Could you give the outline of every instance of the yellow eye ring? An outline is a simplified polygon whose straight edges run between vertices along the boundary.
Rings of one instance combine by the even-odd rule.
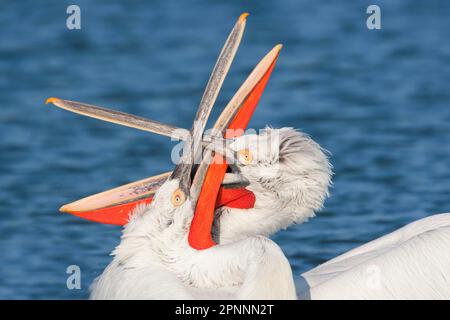
[[[250,164],[253,160],[253,157],[251,151],[247,149],[243,149],[238,151],[238,156],[239,160],[242,164],[246,165]]]
[[[180,206],[186,201],[186,197],[184,193],[181,189],[177,189],[172,195],[171,200],[172,204],[176,207]]]

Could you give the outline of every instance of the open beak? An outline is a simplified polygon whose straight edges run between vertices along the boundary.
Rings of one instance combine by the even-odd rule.
[[[250,120],[269,79],[279,55],[282,45],[277,45],[261,60],[231,100],[221,115],[216,122],[213,132],[217,134],[223,134],[225,138],[231,138],[242,134],[246,128]],[[205,174],[204,182],[200,190],[195,191],[199,197],[196,209],[189,233],[188,240],[191,247],[200,250],[209,248],[215,244],[212,238],[211,230],[214,218],[214,205],[228,166],[222,156],[218,154],[215,155],[209,154],[213,159],[205,157],[197,171],[197,175]],[[224,132],[225,128],[229,129]]]
[[[150,204],[156,191],[170,176],[173,172],[168,172],[162,174],[141,180],[99,193],[62,206],[59,210],[62,212],[69,213],[83,219],[95,222],[122,226],[128,223],[130,216],[137,206]],[[253,208],[255,201],[255,197],[253,193],[245,188],[246,184],[246,180],[240,179],[236,174],[226,174],[215,203],[215,209],[223,207],[246,209]]]
[[[172,172],[167,172],[84,198],[61,207],[60,211],[68,213],[87,220],[106,224],[125,225],[133,211],[139,204],[150,204],[156,191],[170,176]],[[281,46],[276,46],[261,60],[230,102],[226,109],[230,109],[235,106],[241,104],[241,107],[228,128],[237,129],[245,129],[250,118],[269,79],[279,53]],[[248,209],[253,207],[255,202],[255,196],[242,185],[243,180],[236,180],[236,175],[226,175],[227,164],[220,165],[214,162],[209,168],[204,184],[209,186],[211,193],[201,202],[200,206],[206,203],[213,203],[215,209],[223,206],[233,208]],[[196,215],[191,229],[192,239],[203,239],[209,235],[208,227],[211,222],[209,218],[203,218]],[[220,115],[218,122],[223,123],[225,116]],[[211,208],[205,208],[205,214]],[[229,116],[236,112],[228,112]]]
[[[213,106],[219,93],[224,80],[233,60],[243,34],[248,13],[245,13],[240,16],[233,29],[228,37],[211,74],[201,100],[190,132],[190,136],[185,140],[183,148],[183,154],[180,160],[169,179],[177,179],[179,182],[179,187],[185,195],[189,196],[193,210],[197,207],[198,195],[197,191],[202,188],[206,176],[205,172],[200,170],[202,164],[199,165],[191,184],[191,179],[194,166],[198,159],[201,159],[203,147],[202,146],[203,137],[207,122]],[[222,112],[223,118],[223,126],[212,128],[215,129],[224,130],[231,121],[240,106],[233,109],[227,108]]]
[[[102,120],[167,136],[178,139],[185,140],[184,150],[190,152],[193,159],[199,158],[202,148],[196,145],[196,143],[202,144],[203,140],[212,141],[211,137],[202,137],[209,115],[233,60],[240,43],[245,28],[247,13],[243,13],[239,18],[229,35],[214,67],[200,103],[191,132],[189,137],[189,131],[148,119],[105,108],[83,103],[55,98],[49,98],[46,102],[75,113]],[[73,202],[60,208],[64,212],[68,212],[80,217],[93,221],[120,225],[125,224],[132,210],[140,203],[150,203],[156,190],[169,178],[184,177],[187,170],[181,170],[182,166],[178,166],[173,173],[167,173],[135,182]],[[227,200],[231,206],[233,198],[225,192],[223,198]],[[249,194],[247,190],[235,193],[239,198],[244,194]],[[181,159],[185,162],[194,163],[189,159]],[[182,181],[186,186],[188,182]],[[196,186],[202,183],[196,182]]]
[[[246,209],[254,206],[255,196],[236,181],[235,177],[226,175],[228,165],[224,161],[218,162],[222,157],[208,153],[206,158],[213,157],[213,163],[208,166],[208,158],[201,162],[191,185],[190,180],[192,167],[184,168],[190,159],[197,159],[202,149],[198,144],[213,141],[215,137],[231,138],[245,129],[255,109],[277,60],[281,45],[275,46],[258,64],[228,104],[215,124],[211,137],[202,136],[208,117],[241,39],[247,14],[242,14],[232,30],[214,68],[198,110],[191,134],[192,139],[186,139],[188,131],[151,120],[130,115],[91,105],[51,97],[47,102],[74,112],[107,121],[180,139],[185,140],[185,150],[190,150],[184,163],[177,166],[173,173],[169,172],[135,182],[88,197],[63,206],[60,210],[88,220],[110,224],[123,225],[127,223],[131,213],[139,204],[150,203],[156,191],[167,179],[176,178],[187,188],[195,206],[195,213],[189,236],[189,242],[192,247],[199,249],[207,248],[214,244],[211,238],[211,228],[215,208],[223,206]],[[238,130],[231,134],[227,129]]]

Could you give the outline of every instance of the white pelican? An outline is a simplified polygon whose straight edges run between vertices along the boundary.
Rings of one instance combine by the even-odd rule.
[[[440,214],[421,219],[389,234],[350,251],[327,262],[303,274],[298,291],[301,299],[450,299],[450,214]],[[267,235],[295,221],[300,222],[313,215],[313,209],[321,205],[326,194],[330,177],[330,166],[319,146],[307,137],[289,128],[279,130],[281,144],[270,153],[263,147],[269,145],[265,142],[277,129],[267,129],[259,135],[247,135],[235,139],[227,146],[238,154],[236,166],[240,172],[237,177],[226,177],[233,182],[240,180],[246,181],[256,197],[255,207],[247,210],[222,207],[218,211],[213,230],[214,238],[221,244],[232,244],[241,239],[251,238],[257,235]],[[299,167],[295,170],[299,175],[302,171],[303,178],[293,176],[293,181],[302,180],[310,182],[311,186],[301,191],[292,191],[292,196],[303,200],[293,210],[276,208],[278,201],[273,201],[275,207],[269,207],[269,202],[265,203],[262,195],[273,190],[279,190],[280,200],[289,198],[288,188],[292,188],[288,181],[276,184],[274,189],[270,187],[272,182],[277,181],[270,169],[271,162],[278,149],[281,162],[286,161],[285,156],[292,156],[291,161]],[[264,171],[271,176],[266,179],[258,174],[258,168],[265,167]],[[213,248],[219,250],[228,246],[218,246],[201,252],[211,253]],[[277,169],[278,174],[286,174],[282,167]],[[289,149],[283,146],[285,142],[289,142]],[[251,150],[258,150],[258,153],[247,153]],[[255,147],[259,139],[259,148]],[[267,185],[260,183],[267,180]],[[304,204],[304,210],[299,210]]]
[[[431,216],[414,222],[387,235],[352,250],[329,261],[303,274],[298,289],[300,299],[450,299],[450,213]],[[313,211],[322,205],[330,180],[330,166],[325,155],[317,144],[307,137],[289,128],[278,129],[267,129],[259,135],[248,135],[236,138],[226,146],[238,155],[236,165],[239,172],[231,181],[249,183],[248,187],[256,196],[255,208],[247,209],[236,209],[223,207],[218,209],[213,234],[220,244],[229,243],[257,235],[268,235],[293,222],[300,222],[313,215]],[[289,175],[284,165],[293,166],[292,180],[286,180]],[[271,168],[278,153],[280,165],[274,172]],[[292,207],[277,207],[290,198]],[[266,143],[278,131],[279,136],[274,143]],[[266,202],[264,195],[273,192]],[[295,198],[303,200],[295,204]],[[223,151],[220,146],[215,151]],[[260,173],[265,171],[266,177]]]
[[[431,216],[414,222],[387,235],[352,250],[325,263],[303,274],[298,289],[300,299],[450,299],[450,213]],[[233,177],[226,176],[232,182],[248,182],[248,187],[256,196],[255,207],[248,209],[240,209],[223,207],[216,210],[215,228],[213,228],[213,235],[219,244],[229,243],[257,235],[268,235],[294,222],[300,222],[313,215],[313,211],[322,205],[330,180],[330,165],[320,147],[305,135],[288,128],[281,129],[267,129],[259,135],[247,135],[233,139],[226,147],[237,153],[236,167],[240,173]],[[295,198],[303,200],[298,203],[291,202],[294,207],[278,208],[282,201]],[[293,169],[292,180],[286,180],[289,173],[283,166],[296,164]],[[280,166],[274,171],[270,169],[279,151]],[[278,131],[280,144],[266,142]],[[264,194],[273,192],[265,202]],[[215,151],[225,152],[220,145]],[[277,146],[269,151],[265,146]],[[286,161],[286,156],[291,156],[290,163]],[[296,190],[295,186],[305,188]],[[266,177],[260,173],[265,171]]]

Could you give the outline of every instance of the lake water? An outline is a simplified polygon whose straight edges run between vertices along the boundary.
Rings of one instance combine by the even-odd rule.
[[[367,30],[366,23],[368,1],[303,1],[293,0],[272,2],[252,1],[160,1],[114,1],[75,1],[81,7],[82,29],[69,31],[66,27],[68,1],[14,1],[2,3],[0,20],[0,298],[79,299],[88,297],[88,286],[110,261],[109,254],[119,242],[121,228],[91,223],[57,212],[61,205],[91,194],[171,169],[170,152],[172,145],[163,137],[86,118],[44,105],[46,97],[55,96],[107,106],[189,128],[211,69],[222,45],[236,18],[244,11],[250,12],[243,41],[212,115],[213,120],[260,58],[277,43],[285,44],[278,63],[251,123],[251,128],[293,126],[306,132],[331,153],[335,172],[333,189],[323,211],[307,224],[294,226],[274,236],[288,257],[296,276],[322,262],[412,221],[436,213],[450,211],[450,4],[446,1],[376,1],[382,11],[382,30]],[[82,290],[66,289],[66,268],[74,263],[82,269]]]

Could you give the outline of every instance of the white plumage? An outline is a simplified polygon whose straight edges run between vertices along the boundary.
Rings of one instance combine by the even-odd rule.
[[[204,298],[295,299],[295,289],[290,265],[279,247],[266,237],[294,223],[302,223],[314,216],[314,212],[322,207],[331,183],[331,166],[323,149],[307,136],[290,128],[276,129],[267,128],[262,132],[237,138],[225,147],[212,144],[210,148],[218,152],[230,151],[237,156],[238,161],[234,166],[237,172],[228,175],[229,180],[240,183],[246,182],[256,198],[255,207],[247,210],[227,208],[217,210],[212,233],[219,245],[200,251],[191,248],[188,243],[188,234],[204,176],[196,180],[189,191],[193,163],[185,162],[177,166],[171,176],[159,189],[148,207],[138,207],[124,230],[121,242],[113,253],[114,259],[92,286],[92,299],[183,299]],[[302,275],[301,297],[315,299],[450,299],[450,214],[440,214],[420,220],[335,258]],[[186,139],[184,159],[196,159],[201,153],[202,138],[207,120],[240,42],[248,14],[244,13],[239,17],[220,54],[201,101],[191,132],[191,139]],[[95,106],[50,97],[47,102],[68,110],[92,117],[160,134],[172,136],[179,129],[158,122]],[[282,46],[277,45],[263,58],[229,103],[214,126],[216,132],[222,133],[235,117],[255,88],[266,80]],[[82,203],[108,204],[117,196],[124,196],[130,202],[130,195],[136,195],[133,186],[81,200]],[[199,169],[195,179],[206,173]],[[82,205],[78,202],[71,204],[71,208]],[[182,139],[187,130],[180,130]]]
[[[244,210],[224,207],[215,211],[218,217],[215,221],[214,232],[215,239],[220,243],[225,243],[255,235],[269,236],[280,230],[286,228],[294,223],[302,223],[313,217],[316,211],[321,209],[325,199],[328,195],[328,190],[331,183],[332,169],[325,151],[307,135],[292,128],[287,127],[279,129],[266,128],[258,134],[248,134],[235,139],[228,147],[228,151],[237,152],[244,150],[250,152],[252,160],[248,162],[243,161],[238,158],[234,167],[238,172],[232,181],[248,182],[247,189],[252,191],[255,195],[256,200],[254,208]]]
[[[178,188],[175,181],[168,181],[159,189],[151,205],[137,209],[123,232],[122,241],[113,253],[114,259],[94,284],[91,298],[96,299],[125,299],[129,298],[150,299],[233,298],[258,299],[296,299],[296,294],[290,265],[280,248],[272,241],[264,237],[295,222],[302,222],[314,215],[314,210],[321,208],[328,191],[331,174],[331,167],[325,154],[320,147],[307,136],[290,128],[276,129],[267,128],[258,135],[248,135],[234,140],[230,147],[237,151],[244,148],[255,151],[249,163],[237,163],[238,177],[233,180],[245,180],[256,196],[255,208],[243,212],[239,209],[226,209],[218,213],[220,222],[214,229],[214,235],[221,245],[202,251],[193,250],[188,244],[187,237],[193,212],[188,202],[178,209],[170,209],[168,197]]]
[[[393,232],[354,249],[327,262],[303,274],[304,284],[300,289],[300,298],[323,299],[450,299],[450,213],[431,216],[411,223]]]
[[[303,274],[298,287],[299,299],[450,299],[450,214],[442,214],[424,218],[335,258]],[[244,210],[226,208],[219,211],[219,217],[216,221],[217,238],[223,243],[258,234],[267,236],[294,223],[301,223],[314,216],[314,211],[321,208],[331,182],[331,167],[325,154],[318,144],[305,135],[290,128],[267,129],[259,135],[242,136],[234,141],[229,148],[235,151],[245,148],[256,152],[252,163],[244,165],[238,161],[237,165],[243,178],[250,182],[248,189],[252,190],[257,198],[254,209]],[[279,164],[275,161],[279,155]],[[269,138],[274,135],[277,139]]]
[[[289,263],[277,245],[269,239],[259,236],[250,237],[227,245],[217,246],[210,249],[200,251],[190,248],[187,237],[193,213],[192,205],[189,199],[178,208],[169,207],[170,197],[179,187],[177,180],[168,180],[158,191],[149,207],[141,207],[124,229],[121,242],[113,253],[114,259],[92,286],[91,299],[190,299],[199,298],[276,299],[296,299],[295,287]]]

